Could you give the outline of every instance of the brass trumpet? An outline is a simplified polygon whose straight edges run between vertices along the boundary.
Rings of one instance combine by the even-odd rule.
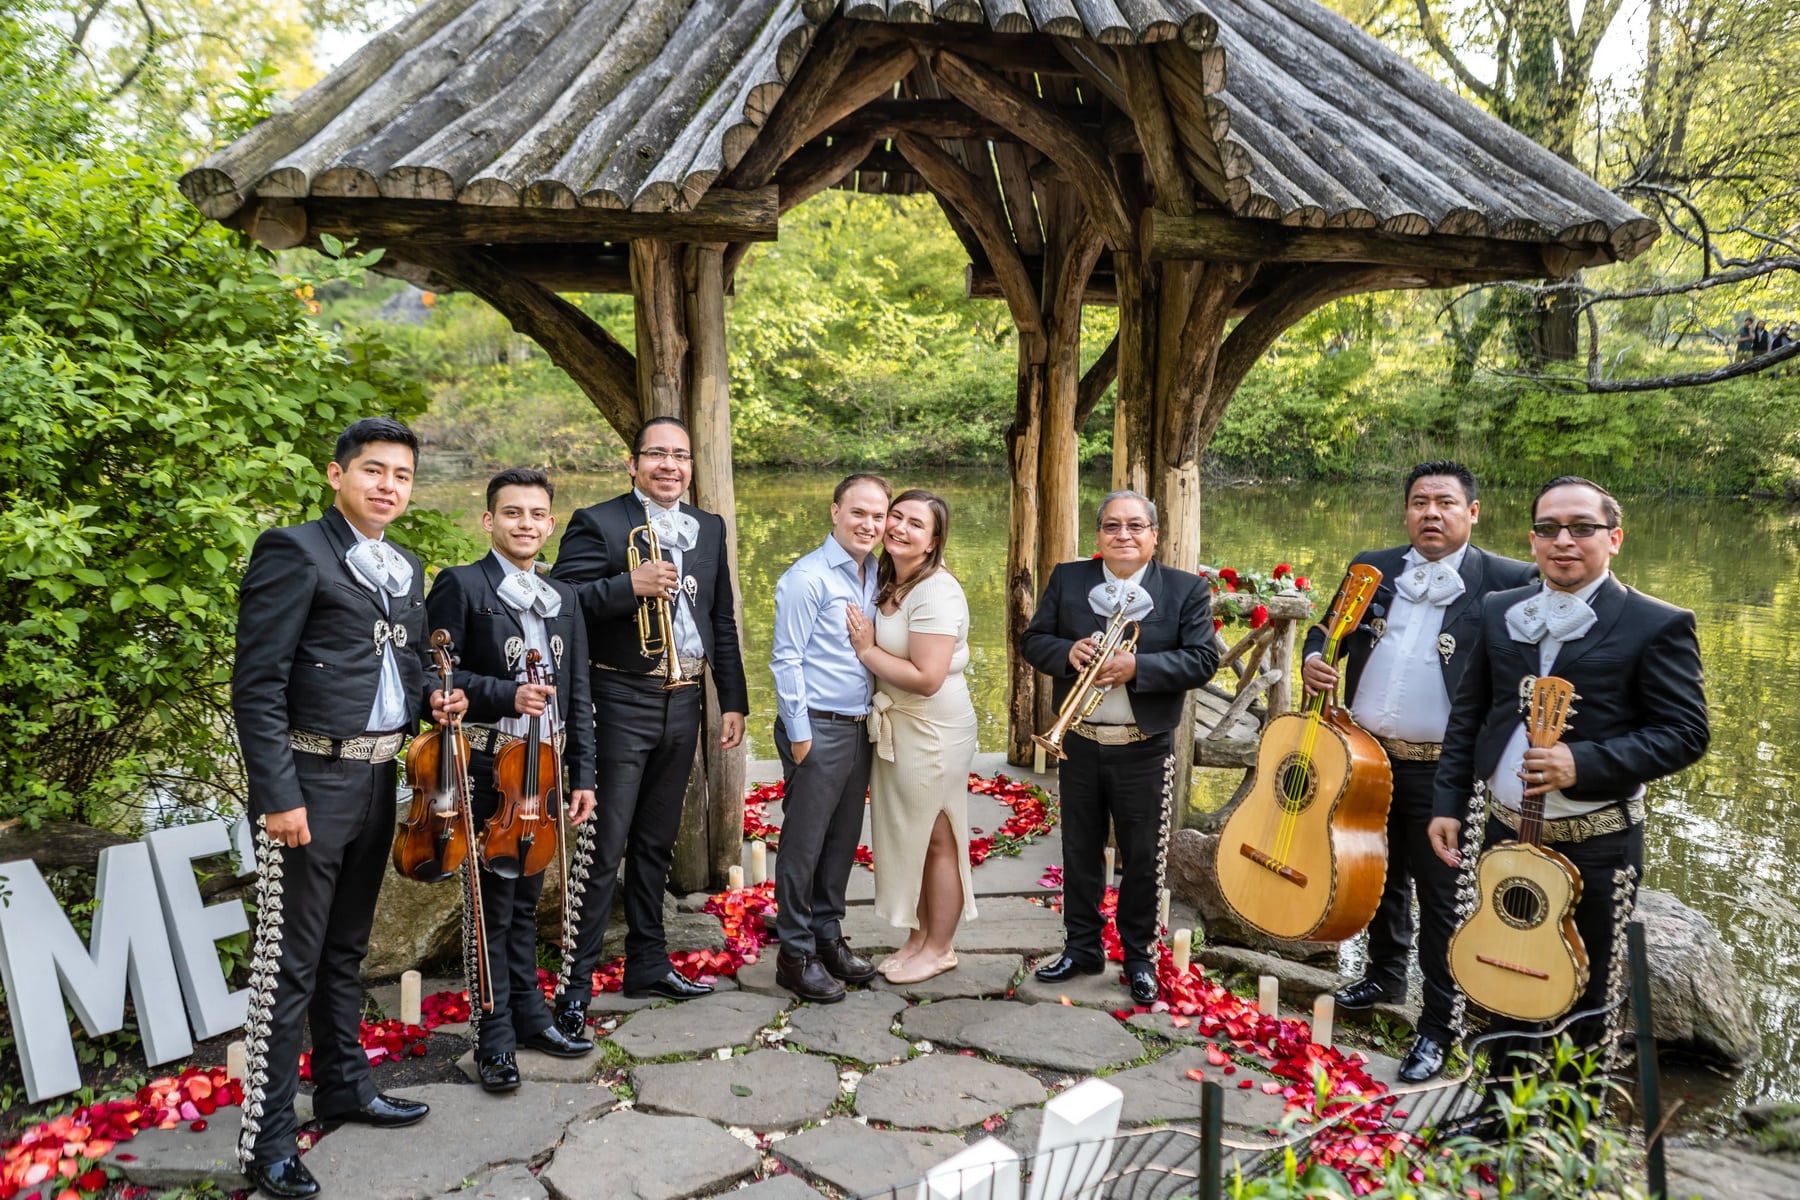
[[[662,689],[673,690],[696,685],[698,681],[683,674],[673,632],[671,601],[666,594],[641,599],[636,611],[640,650],[647,657],[662,657],[666,680]],[[628,536],[627,561],[628,571],[634,571],[647,559],[637,548],[638,534],[644,534],[649,560],[661,561],[662,555],[659,539],[652,525],[646,524],[633,528]]]
[[[1095,685],[1094,680],[1106,663],[1122,648],[1128,653],[1135,651],[1139,633],[1139,622],[1127,618],[1122,608],[1109,621],[1093,656],[1077,677],[1049,730],[1032,738],[1036,745],[1059,760],[1068,758],[1062,744],[1070,727],[1076,722],[1086,719],[1099,705],[1110,688]]]

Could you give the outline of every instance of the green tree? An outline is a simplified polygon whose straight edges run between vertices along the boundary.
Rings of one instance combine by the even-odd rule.
[[[238,775],[225,694],[232,658],[237,574],[249,546],[261,528],[317,511],[324,499],[319,470],[341,425],[371,412],[410,416],[425,406],[421,390],[392,370],[382,345],[328,336],[307,315],[307,280],[278,272],[272,259],[193,211],[173,189],[168,145],[136,144],[101,126],[95,94],[68,81],[55,36],[13,14],[0,19],[0,253],[0,421],[8,430],[0,456],[0,722],[12,732],[0,754],[0,815],[130,827],[135,807],[201,803],[229,809]],[[344,257],[325,263],[326,276],[353,276],[368,260]],[[421,533],[428,544],[449,527],[434,517]]]

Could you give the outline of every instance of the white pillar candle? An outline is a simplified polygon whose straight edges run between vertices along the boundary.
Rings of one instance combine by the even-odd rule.
[[[728,888],[733,891],[741,889],[744,884],[744,868],[740,865],[731,865],[728,869]]]
[[[1315,1044],[1324,1045],[1332,1044],[1334,1033],[1335,1001],[1332,994],[1327,993],[1316,996],[1313,1010],[1312,1031],[1312,1039]]]
[[[1169,925],[1171,909],[1172,896],[1170,888],[1163,888],[1160,893],[1158,922],[1159,928],[1166,929]]]
[[[751,868],[750,875],[752,884],[762,884],[768,879],[767,854],[767,844],[759,840],[751,843]]]
[[[1103,884],[1110,885],[1115,877],[1116,849],[1108,845],[1104,852],[1104,859],[1105,871]]]
[[[1186,974],[1190,968],[1193,931],[1187,927],[1174,931],[1172,949],[1172,962],[1175,973],[1179,976]]]
[[[1040,776],[1046,773],[1047,765],[1046,751],[1040,745],[1034,748],[1033,772]]]
[[[403,1024],[418,1025],[422,1023],[422,977],[418,970],[410,970],[403,973],[400,980],[400,1010],[399,1017]]]
[[[1279,1015],[1279,983],[1277,977],[1265,975],[1259,978],[1259,1011],[1266,1016],[1275,1017]]]
[[[226,1066],[228,1079],[242,1082],[246,1069],[247,1048],[245,1041],[232,1041],[227,1047],[227,1062]]]

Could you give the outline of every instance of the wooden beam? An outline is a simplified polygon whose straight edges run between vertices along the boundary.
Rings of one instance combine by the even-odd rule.
[[[1018,330],[1043,338],[1044,326],[1037,290],[1022,263],[994,190],[986,188],[932,141],[904,134],[895,139],[896,145],[940,198],[951,204],[966,221],[996,273]]]
[[[984,261],[968,264],[965,269],[965,296],[974,299],[1007,299],[991,266]],[[1088,278],[1082,297],[1083,305],[1110,307],[1117,305],[1116,281],[1108,270],[1098,270]],[[1032,258],[1025,259],[1028,276],[1041,291],[1041,265],[1034,266]]]
[[[552,293],[618,294],[631,292],[628,258],[625,246],[561,245],[533,245],[489,248],[486,253],[502,268]],[[416,262],[415,247],[401,242],[388,246],[388,254],[377,268]],[[458,289],[451,280],[434,280],[428,284],[420,283],[429,290],[453,291]]]
[[[308,239],[327,233],[368,246],[401,243],[417,246],[580,244],[619,242],[648,237],[677,241],[773,241],[778,235],[778,191],[771,186],[749,191],[710,190],[691,211],[654,213],[595,208],[493,207],[446,202],[310,197],[305,200]],[[230,223],[250,231],[261,199],[243,208]]]
[[[783,93],[774,111],[728,179],[738,187],[760,187],[769,184],[782,164],[801,146],[805,132],[863,41],[853,22],[828,22],[808,52],[798,76]]]
[[[1010,131],[956,99],[879,99],[870,102],[826,130],[833,137],[889,139],[902,131],[942,139],[1010,140],[1016,137]]]
[[[1082,376],[1074,418],[1075,428],[1078,434],[1084,429],[1101,399],[1117,377],[1119,340],[1116,332],[1107,346]]]
[[[818,106],[795,144],[795,148],[811,141],[844,118],[883,96],[890,95],[895,85],[917,65],[917,54],[911,46],[902,43],[888,46],[873,54],[858,59],[847,68],[832,91]]]
[[[779,212],[783,215],[813,196],[835,185],[867,158],[874,145],[874,138],[849,138],[835,141],[829,145],[809,146],[789,159],[775,180],[780,196]]]
[[[1151,208],[1142,215],[1141,236],[1148,257],[1153,260],[1197,260],[1239,262],[1289,262],[1362,263],[1440,271],[1472,270],[1503,271],[1511,278],[1540,278],[1551,273],[1539,243],[1447,235],[1410,236],[1369,229],[1303,229],[1266,221],[1199,212],[1183,217]]]
[[[641,418],[683,415],[687,386],[689,340],[687,336],[681,262],[677,245],[660,239],[638,239],[630,244],[637,351],[637,394]]]
[[[1135,248],[1137,231],[1116,172],[1108,159],[1079,128],[1006,81],[956,55],[941,51],[932,61],[938,83],[976,109],[1040,150],[1067,172],[1080,191],[1108,245],[1117,250]]]
[[[1140,47],[1123,47],[1114,53],[1127,94],[1127,108],[1135,125],[1145,164],[1154,186],[1157,207],[1176,215],[1187,216],[1196,211],[1190,178],[1182,164],[1178,139],[1167,107],[1163,98],[1160,80],[1151,51]]]
[[[514,329],[535,341],[581,389],[627,445],[634,443],[639,426],[635,357],[578,307],[509,270],[484,251],[468,248],[420,247],[412,252],[412,261],[484,300],[509,321]]]

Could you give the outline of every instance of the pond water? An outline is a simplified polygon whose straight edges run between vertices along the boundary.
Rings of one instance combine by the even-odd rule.
[[[1712,748],[1701,764],[1651,787],[1647,885],[1672,892],[1710,917],[1729,945],[1753,997],[1764,1040],[1763,1059],[1726,1086],[1725,1099],[1735,1104],[1757,1099],[1800,1100],[1800,874],[1800,824],[1785,811],[1800,773],[1800,619],[1800,511],[1749,502],[1627,497],[1626,540],[1614,566],[1624,582],[1697,612],[1712,720]],[[1393,486],[1298,485],[1209,489],[1203,519],[1206,562],[1265,572],[1284,560],[1327,592],[1354,551],[1400,542],[1399,498]],[[737,479],[745,658],[751,693],[750,752],[772,758],[773,689],[767,666],[775,580],[793,559],[820,544],[828,529],[828,498],[838,476],[821,473],[744,472]],[[1007,529],[1007,482],[999,473],[938,473],[896,483],[933,486],[949,501],[952,518],[946,559],[968,593],[972,615],[970,680],[980,718],[983,750],[1003,748],[1005,653],[1002,595]],[[1496,491],[1485,495],[1476,540],[1489,549],[1525,558],[1529,493]],[[478,533],[484,479],[433,478],[428,463],[413,502],[456,512]],[[558,477],[557,515],[619,493],[627,482],[621,474]],[[1088,525],[1103,479],[1083,487],[1083,523]],[[1091,551],[1092,533],[1084,529],[1082,553]]]

